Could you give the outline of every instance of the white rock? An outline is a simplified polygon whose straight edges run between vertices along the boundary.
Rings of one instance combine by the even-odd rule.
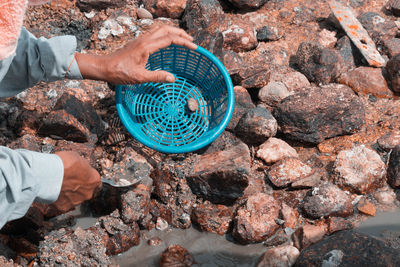
[[[138,18],[141,19],[153,19],[153,16],[147,9],[143,8],[138,8],[137,13]]]
[[[86,12],[84,12],[85,17],[89,19],[93,18],[96,14],[96,13],[93,9],[92,11],[88,13]]]
[[[281,100],[285,98],[291,94],[283,82],[269,82],[268,84],[259,90],[258,97],[261,101],[271,106],[274,106],[278,104]]]
[[[266,142],[261,145],[256,155],[267,163],[273,163],[278,161],[285,157],[298,157],[297,151],[284,141],[280,139],[272,137],[266,141]]]
[[[284,245],[286,246],[281,246],[270,249],[265,252],[261,258],[257,266],[258,267],[289,267],[293,265],[299,256],[300,254],[299,250],[295,247],[290,245]]]
[[[163,218],[159,217],[158,216],[156,223],[156,229],[162,231],[166,230],[168,227],[169,226],[167,220],[166,222]]]

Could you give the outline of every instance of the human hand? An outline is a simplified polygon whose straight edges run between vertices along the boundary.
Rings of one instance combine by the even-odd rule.
[[[76,59],[83,77],[90,79],[101,80],[115,84],[130,84],[150,82],[174,82],[175,78],[172,74],[165,71],[149,71],[144,68],[150,55],[155,52],[172,44],[181,45],[194,50],[198,47],[192,42],[193,38],[187,34],[184,30],[170,26],[163,26],[154,29],[148,33],[142,35],[130,42],[124,47],[117,51],[106,56],[99,56],[84,54],[76,54]]]
[[[102,185],[99,173],[89,165],[88,161],[75,152],[67,151],[55,152],[62,159],[64,167],[64,175],[60,194],[57,200],[51,205],[57,210],[63,213],[72,210],[76,206],[83,202],[83,201],[91,199],[95,190]]]

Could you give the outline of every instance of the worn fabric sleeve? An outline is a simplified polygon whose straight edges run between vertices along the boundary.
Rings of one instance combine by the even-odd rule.
[[[61,158],[54,154],[46,154],[25,150],[12,150],[6,147],[0,146],[0,229],[8,221],[23,217],[33,201],[48,203],[52,203],[58,198],[61,188],[64,172],[63,164]]]
[[[33,86],[40,81],[50,82],[66,78],[73,79],[82,79],[79,68],[74,56],[76,50],[77,42],[75,36],[61,36],[48,39],[42,37],[38,39],[24,28],[22,28],[15,55],[12,56],[0,62],[0,97],[9,97],[15,95],[24,90]]]

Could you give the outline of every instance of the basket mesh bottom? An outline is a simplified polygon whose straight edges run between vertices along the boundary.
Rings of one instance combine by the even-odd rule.
[[[123,96],[123,106],[127,110],[132,121],[141,125],[139,131],[153,141],[161,145],[171,146],[182,146],[190,143],[196,140],[206,132],[210,124],[210,115],[212,112],[209,102],[208,96],[197,87],[195,82],[181,76],[176,75],[175,83],[149,83],[138,86],[125,86],[122,92]],[[187,101],[191,98],[198,102],[198,109],[193,112],[188,109]]]

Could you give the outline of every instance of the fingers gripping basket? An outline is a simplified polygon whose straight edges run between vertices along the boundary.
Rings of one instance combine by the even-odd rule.
[[[122,122],[129,132],[139,141],[145,145],[159,151],[166,153],[183,153],[197,150],[209,144],[221,134],[230,120],[234,106],[234,93],[231,79],[223,64],[213,55],[203,48],[199,47],[194,51],[181,46],[172,45],[151,55],[146,66],[147,70],[163,70],[173,73],[176,79],[174,83],[150,83],[131,85],[119,85],[116,89],[116,97],[117,109]]]

